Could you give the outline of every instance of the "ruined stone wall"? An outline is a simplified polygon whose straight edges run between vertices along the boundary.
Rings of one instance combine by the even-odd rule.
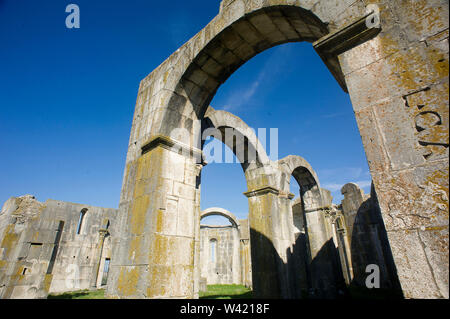
[[[246,218],[245,220],[239,220],[236,225],[226,226],[219,226],[201,225],[200,230],[200,259],[199,263],[200,271],[200,281],[206,284],[241,284],[251,288],[252,284],[252,271],[250,245],[250,240],[249,223]],[[212,252],[211,241],[214,240],[216,245],[215,252],[216,255],[214,261],[211,256]],[[233,222],[237,222],[236,218]]]
[[[0,214],[0,298],[45,298],[49,292],[60,292],[97,287],[100,265],[110,253],[111,243],[104,245],[103,239],[110,236],[109,232],[113,229],[116,220],[117,210],[51,200],[41,203],[32,196],[28,195],[9,199],[4,205]],[[85,214],[79,233],[77,233],[80,215],[83,210]]]
[[[233,261],[237,259],[240,265],[240,256],[235,254],[235,251],[239,252],[239,248],[235,246],[239,244],[238,234],[232,226],[212,226],[202,225],[200,229],[200,237],[201,241],[200,248],[201,277],[206,278],[207,285],[218,284],[240,284],[241,282],[237,282],[235,272],[240,273],[241,269],[233,267]],[[216,250],[213,254],[212,250]]]
[[[377,265],[380,270],[380,289],[388,290],[391,296],[397,296],[401,294],[397,275],[385,228],[374,190],[371,195],[367,194],[355,184],[349,183],[344,186],[341,191],[344,197],[340,205],[331,204],[331,198],[327,198],[329,205],[319,212],[318,219],[308,216],[309,212],[304,210],[301,197],[292,201],[292,209],[296,242],[294,249],[294,256],[301,268],[298,274],[300,278],[300,288],[303,296],[310,298],[319,297],[327,297],[327,290],[336,289],[341,293],[345,292],[344,280],[347,287],[366,287],[365,281],[368,275],[365,268],[369,265]],[[327,264],[331,264],[333,269],[340,273],[327,273]],[[322,189],[325,194],[330,194]]]
[[[350,285],[365,287],[365,279],[367,278],[366,267],[369,265],[377,265],[380,270],[380,288],[393,290],[393,294],[399,292],[400,288],[395,267],[393,263],[392,255],[376,194],[372,187],[372,194],[367,194],[355,184],[350,183],[343,186],[341,191],[344,197],[339,208],[340,210],[334,217],[334,226],[336,230],[336,235],[342,234],[345,237],[337,237],[336,242],[341,245],[346,245],[347,265],[350,269],[351,277]],[[339,217],[339,227],[336,220]]]

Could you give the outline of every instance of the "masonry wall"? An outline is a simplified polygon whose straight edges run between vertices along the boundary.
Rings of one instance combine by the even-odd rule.
[[[241,283],[235,280],[236,276],[235,273],[240,274],[240,268],[233,267],[236,260],[240,265],[239,247],[235,246],[240,244],[237,232],[235,228],[231,226],[210,226],[202,225],[200,229],[200,236],[201,240],[200,251],[201,277],[207,278],[207,284],[237,284]]]
[[[28,195],[7,200],[0,213],[0,298],[45,298],[49,292],[60,292],[97,287],[100,265],[110,253],[111,244],[107,242],[104,246],[104,239],[110,236],[109,232],[116,220],[117,210],[51,200],[47,200],[44,204],[38,201],[32,196]],[[86,212],[78,235],[77,230],[82,210]]]
[[[389,243],[387,239],[387,235],[377,200],[376,194],[372,188],[372,194],[367,194],[355,184],[350,183],[344,186],[341,191],[344,197],[337,215],[343,216],[340,220],[340,227],[337,227],[335,222],[336,233],[341,232],[345,237],[335,238],[340,245],[347,245],[346,250],[348,258],[347,262],[352,271],[351,285],[365,287],[365,281],[368,275],[365,268],[369,265],[378,265],[380,272],[380,288],[389,289],[394,291],[400,291],[400,288],[395,267],[393,261]]]

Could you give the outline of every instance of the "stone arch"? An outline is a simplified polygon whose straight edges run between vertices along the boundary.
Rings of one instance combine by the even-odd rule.
[[[290,177],[293,176],[299,184],[301,191],[303,194],[308,191],[320,188],[320,184],[319,179],[316,173],[312,167],[305,159],[300,156],[294,155],[290,155],[276,162],[281,167],[282,171],[286,174],[286,177],[281,180],[282,187],[285,191],[289,191]]]
[[[205,122],[202,136],[202,140],[206,137],[212,135],[218,135],[222,143],[228,146],[235,154],[246,173],[247,168],[260,167],[270,162],[270,161],[263,146],[253,130],[240,118],[228,112],[221,110],[216,110],[209,105],[204,121]],[[228,130],[226,130],[231,128],[236,136],[236,138],[227,138]],[[243,143],[242,147],[236,145],[237,141]],[[242,151],[236,150],[239,147]],[[218,130],[216,133],[213,129]]]
[[[191,132],[199,128],[192,122],[202,119],[218,88],[241,66],[256,55],[272,47],[289,42],[313,42],[329,34],[331,16],[326,14],[324,1],[314,3],[285,0],[267,1],[250,1],[236,0],[229,3],[223,3],[219,14],[203,29],[182,46],[141,82],[142,95],[138,97],[138,103],[144,107],[136,109],[136,122],[143,122],[150,130],[143,131],[143,125],[135,125],[131,138],[138,143],[145,142],[137,140],[146,135],[145,140],[160,134],[170,137],[174,128],[184,128]],[[327,57],[332,61],[330,69],[342,87],[346,90],[345,82],[337,58]],[[189,136],[174,135],[172,137],[183,143],[193,145],[195,140],[188,140]],[[160,110],[150,119],[145,117],[149,112],[156,111],[156,107]]]
[[[292,271],[297,277],[298,291],[311,291],[312,295],[321,298],[335,298],[337,289],[341,282],[337,269],[337,252],[334,245],[331,231],[326,226],[326,215],[332,204],[328,191],[320,188],[318,176],[309,163],[303,157],[290,155],[277,162],[285,176],[282,177],[282,187],[289,191],[290,179],[292,175],[300,186],[300,202],[290,204],[293,225],[297,230],[293,251],[297,269]],[[307,280],[300,280],[307,275]]]
[[[227,225],[226,229],[219,228],[222,232],[225,231],[227,235],[219,240],[218,238],[223,235],[220,231],[211,236],[203,238],[200,236],[201,244],[199,246],[204,248],[196,252],[200,259],[197,271],[201,280],[205,280],[209,284],[217,284],[220,276],[224,281],[223,275],[227,280],[225,283],[242,284],[242,279],[241,272],[242,266],[241,249],[241,236],[240,223],[234,214],[225,209],[217,207],[212,207],[202,211],[200,215],[200,220],[205,217],[217,215],[227,218],[232,226],[230,231]],[[217,263],[211,263],[209,245],[214,239],[216,242],[215,250],[221,249],[225,253],[220,256],[216,255],[216,259],[221,265],[222,274],[219,274],[218,270],[211,270],[217,267]],[[201,228],[200,232],[205,231],[203,235],[207,234],[211,235],[210,231],[217,231],[217,226],[210,229],[206,225],[206,230]],[[224,258],[224,256],[232,257],[230,259]],[[227,249],[231,246],[231,252]],[[226,236],[231,236],[231,243],[229,237]]]
[[[200,216],[200,220],[206,217],[216,215],[222,216],[228,219],[233,226],[239,229],[240,225],[239,221],[234,214],[225,209],[217,207],[211,207],[213,208],[209,208],[202,211]]]

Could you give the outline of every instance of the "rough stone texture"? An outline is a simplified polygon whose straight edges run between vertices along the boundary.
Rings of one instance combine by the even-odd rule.
[[[201,268],[200,273],[200,280],[205,277],[207,284],[243,284],[249,287],[249,273],[243,273],[250,270],[250,256],[248,246],[248,234],[249,232],[247,220],[242,220],[243,224],[230,212],[221,208],[213,207],[203,211],[200,216],[201,219],[208,216],[217,215],[225,217],[230,221],[231,226],[216,226],[200,225],[200,252],[196,252],[200,255],[199,267]]]
[[[52,200],[48,200],[43,204],[30,195],[9,199],[4,205],[0,214],[0,298],[45,298],[49,292],[61,292],[82,289],[89,289],[102,286],[103,266],[106,258],[111,259],[111,246],[110,231],[113,232],[117,214],[117,210],[89,206]],[[82,210],[85,214],[79,233],[77,233],[80,216]]]
[[[448,298],[448,145],[448,11],[448,1],[440,0],[394,1],[376,0],[226,0],[221,3],[219,14],[203,29],[141,81],[132,124],[119,208],[108,290],[108,296],[122,298],[196,298],[200,282],[200,214],[201,144],[198,137],[205,127],[223,128],[234,127],[247,139],[242,145],[257,152],[254,161],[240,158],[247,181],[253,286],[256,297],[287,298],[297,297],[302,284],[296,275],[295,236],[289,189],[289,179],[292,174],[301,187],[301,200],[312,240],[310,250],[314,256],[321,254],[324,243],[333,243],[335,230],[327,221],[327,212],[331,211],[329,194],[321,188],[313,170],[299,159],[289,158],[274,163],[267,160],[267,156],[243,123],[231,115],[207,109],[219,86],[243,64],[257,54],[276,45],[296,41],[314,42],[314,46],[342,87],[348,89],[368,161],[380,209],[403,294],[407,298]],[[1,274],[8,284],[2,288],[2,295],[11,296],[24,268],[12,266],[24,252],[14,249],[16,243],[32,243],[21,237],[29,233],[22,228],[21,220],[36,220],[41,208],[37,206],[16,218],[20,223],[13,226],[9,222],[2,224],[2,268],[8,270]],[[370,39],[365,36],[370,28],[361,23],[368,4],[377,4],[380,10],[381,28]],[[39,293],[29,292],[39,296],[51,285],[50,276],[35,288]],[[318,267],[330,279],[332,274],[329,260]],[[7,202],[5,216],[15,210],[15,204]],[[44,226],[48,232],[55,232],[55,221]]]
[[[345,246],[347,260],[343,261],[343,267],[349,275],[349,285],[364,287],[367,275],[366,268],[369,265],[374,264],[378,266],[380,270],[380,288],[392,290],[394,294],[398,294],[400,287],[388,240],[386,231],[377,199],[377,195],[372,187],[372,195],[365,194],[356,184],[350,183],[343,186],[341,190],[344,197],[337,213],[333,217],[333,221],[336,232],[337,238],[336,242],[344,248]]]
[[[380,5],[383,30],[376,38],[340,56],[340,60],[346,79],[369,164],[404,296],[408,298],[448,298],[448,99],[448,1],[372,1]]]
[[[112,245],[112,261],[107,292],[109,296],[121,298],[197,298],[200,281],[200,185],[202,165],[200,135],[205,128],[235,127],[245,139],[243,144],[223,140],[232,149],[241,145],[257,152],[253,158],[240,158],[247,182],[252,266],[252,281],[255,297],[278,298],[298,298],[302,286],[300,258],[295,257],[296,239],[289,187],[290,176],[294,176],[301,187],[302,210],[307,217],[303,226],[313,238],[309,242],[311,254],[316,258],[324,253],[324,263],[318,263],[317,268],[334,285],[333,244],[340,241],[339,230],[327,221],[336,213],[328,193],[322,189],[312,168],[302,158],[292,157],[273,163],[240,119],[207,107],[222,83],[243,64],[257,54],[276,45],[296,41],[314,42],[314,47],[344,90],[348,90],[367,157],[382,218],[393,259],[385,268],[396,271],[405,298],[448,298],[448,211],[449,118],[448,111],[448,20],[449,6],[446,0],[388,1],[384,0],[225,0],[221,3],[219,14],[202,30],[141,81],[131,130],[115,236]],[[43,296],[50,288],[51,276],[28,278],[20,258],[27,256],[27,244],[31,248],[30,231],[22,226],[29,222],[43,222],[42,258],[47,260],[57,227],[55,220],[47,221],[38,217],[46,206],[27,199],[21,204],[14,200],[6,202],[0,225],[2,237],[1,281],[7,283],[0,287],[2,296]],[[368,4],[376,4],[380,10],[381,28],[368,39],[367,32],[372,30],[361,22]],[[347,213],[352,237],[368,224],[351,221],[354,210],[348,201],[342,211]],[[362,245],[368,249],[381,236],[377,227],[368,228],[371,238]],[[40,274],[47,265],[39,257],[32,267]],[[358,270],[351,264],[344,273],[347,283]],[[358,193],[350,202],[358,203],[365,198]],[[386,256],[387,251],[376,250],[378,256]],[[37,256],[34,246],[30,256]]]
[[[202,268],[201,278],[202,277],[206,278],[208,284],[241,284],[240,275],[241,274],[239,248],[239,240],[236,236],[236,233],[232,226],[212,226],[202,225],[200,235],[201,241],[200,264]]]

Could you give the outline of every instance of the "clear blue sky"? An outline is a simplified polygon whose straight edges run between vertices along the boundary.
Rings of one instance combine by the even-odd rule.
[[[141,0],[123,1],[89,0],[67,1],[34,1],[0,0],[0,203],[5,201],[10,197],[33,193],[41,202],[49,198],[106,207],[117,207],[119,199],[128,141],[139,82],[173,52],[205,26],[219,11],[219,0],[203,0],[154,2]],[[279,128],[279,158],[296,153],[309,161],[318,174],[322,186],[331,190],[336,202],[341,201],[340,187],[347,182],[358,182],[368,193],[370,181],[366,159],[348,95],[342,91],[309,43],[294,43],[275,47],[257,56],[242,67],[221,87],[211,104],[217,109],[224,109],[237,115],[254,128]],[[202,182],[202,208],[217,206],[230,210],[240,218],[245,218],[247,213],[247,199],[241,194],[247,190],[240,164],[211,164],[204,168]],[[67,29],[65,8],[70,2],[79,5],[81,13],[81,29]],[[298,187],[290,190],[298,195]]]

